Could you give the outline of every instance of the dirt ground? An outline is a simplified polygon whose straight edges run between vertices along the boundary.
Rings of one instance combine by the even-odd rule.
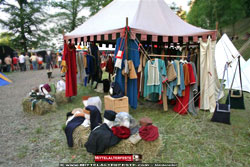
[[[8,75],[8,78],[14,82],[9,85],[0,87],[0,135],[1,133],[0,142],[0,166],[7,167],[24,166],[22,167],[35,166],[58,166],[59,160],[61,158],[50,155],[56,153],[48,148],[53,144],[58,144],[58,141],[53,141],[53,136],[58,134],[53,132],[58,132],[58,129],[61,129],[61,122],[54,121],[57,117],[58,113],[50,113],[43,116],[40,116],[23,112],[21,103],[23,98],[27,95],[31,88],[38,86],[39,84],[48,83],[47,75],[46,70],[41,70],[37,71],[14,72]],[[55,83],[59,80],[60,76],[60,71],[57,69],[53,71],[53,78],[51,82]]]

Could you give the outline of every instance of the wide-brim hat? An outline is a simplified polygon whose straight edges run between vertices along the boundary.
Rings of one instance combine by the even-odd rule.
[[[130,129],[126,127],[122,126],[113,126],[112,129],[113,134],[118,137],[124,139],[125,139],[129,138],[130,134]]]
[[[104,118],[105,118],[110,121],[114,121],[116,117],[116,115],[117,113],[111,110],[105,110],[104,114]]]
[[[158,127],[157,127],[153,125],[149,125],[147,126],[143,126],[139,129],[139,133],[142,139],[146,141],[153,141],[157,139],[158,139],[159,136]]]

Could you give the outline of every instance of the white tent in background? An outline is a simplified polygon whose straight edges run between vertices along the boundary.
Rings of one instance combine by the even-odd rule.
[[[226,82],[225,83],[225,88],[228,89],[230,88],[238,61],[238,57],[240,56],[240,60],[242,79],[242,86],[244,91],[250,92],[250,76],[249,71],[247,74],[247,69],[250,70],[250,66],[246,67],[246,62],[232,43],[226,34],[224,34],[221,39],[217,42],[215,52],[215,57],[217,72],[219,79],[222,79],[223,75],[224,66],[227,62],[231,62],[230,66],[228,69],[228,78],[226,74],[225,78]],[[232,89],[239,90],[241,89],[240,84],[239,69],[237,69],[237,70]]]

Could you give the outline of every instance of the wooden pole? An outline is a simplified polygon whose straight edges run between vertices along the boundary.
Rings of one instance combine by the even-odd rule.
[[[126,36],[124,37],[127,37],[127,41],[125,38],[126,43],[125,44],[125,48],[126,60],[128,60],[128,17],[126,17],[126,26],[125,30],[126,32]],[[125,73],[125,96],[127,96],[127,87],[128,77],[127,73]]]

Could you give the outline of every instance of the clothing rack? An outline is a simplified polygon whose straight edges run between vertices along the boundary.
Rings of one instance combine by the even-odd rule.
[[[177,55],[163,55],[153,54],[149,54],[150,57],[171,57],[169,58],[173,57],[186,58],[187,58],[187,56]]]

